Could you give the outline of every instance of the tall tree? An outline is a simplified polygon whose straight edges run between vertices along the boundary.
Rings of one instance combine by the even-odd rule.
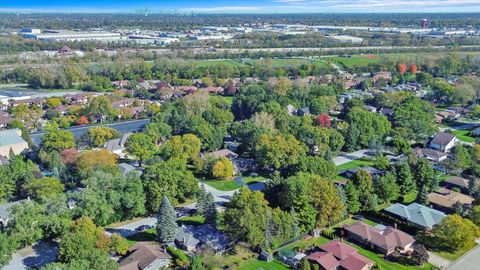
[[[360,209],[361,205],[359,199],[359,192],[351,181],[348,181],[346,186],[345,188],[345,192],[347,199],[346,205],[347,207],[348,213],[353,214],[357,213]]]
[[[169,243],[174,241],[177,225],[175,219],[176,215],[173,207],[170,203],[168,198],[164,194],[160,207],[157,218],[157,237],[159,242],[164,243]]]
[[[152,157],[155,152],[156,146],[152,138],[144,133],[135,133],[130,136],[125,143],[125,147],[127,152],[137,158],[142,162]]]
[[[410,167],[407,162],[403,162],[398,164],[395,168],[396,175],[397,179],[397,183],[399,186],[401,195],[404,196],[411,193],[415,191],[416,188],[414,179],[410,169]]]
[[[397,184],[396,183],[395,177],[392,173],[388,172],[387,172],[385,176],[382,176],[377,179],[376,180],[374,184],[375,193],[380,201],[380,202],[384,203],[388,203],[392,201],[397,199],[399,196],[399,188]]]
[[[211,224],[215,224],[216,222],[217,213],[216,209],[213,195],[209,192],[206,192],[204,185],[202,183],[202,186],[200,194],[198,197],[197,206],[197,213],[203,216],[204,217],[206,222]]]
[[[418,188],[425,187],[427,192],[431,192],[436,190],[438,187],[438,180],[430,162],[426,159],[422,158],[417,161],[417,162],[414,167],[414,174],[416,182]]]

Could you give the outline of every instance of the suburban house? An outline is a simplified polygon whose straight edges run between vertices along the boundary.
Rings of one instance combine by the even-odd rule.
[[[462,192],[467,193],[468,193],[470,180],[461,177],[455,176],[451,176],[453,177],[448,178],[441,183],[446,187],[450,189],[455,187],[460,189]],[[480,187],[480,183],[477,183],[477,186]]]
[[[119,264],[119,270],[153,270],[163,268],[167,268],[169,265],[171,260],[171,256],[165,252],[159,245],[153,243],[145,242],[139,242],[134,245],[128,249],[128,252],[126,256],[120,259]]]
[[[118,155],[119,157],[124,158],[127,156],[124,152],[125,148],[125,143],[129,137],[132,133],[131,132],[123,134],[120,138],[119,138],[107,141],[104,146],[106,150],[108,150],[113,153]]]
[[[416,156],[420,158],[426,158],[430,161],[436,162],[440,162],[446,159],[447,159],[448,155],[446,153],[439,151],[427,148],[416,148],[415,151]]]
[[[220,254],[227,250],[231,247],[231,242],[227,236],[209,224],[198,226],[183,226],[178,228],[175,238],[175,244],[184,250],[188,252],[194,252],[205,248],[212,249],[216,254]]]
[[[127,176],[128,174],[132,172],[136,172],[139,175],[143,174],[142,173],[142,171],[138,170],[133,166],[127,163],[119,163],[121,164],[117,164],[117,168],[118,167],[120,171],[123,176]]]
[[[10,214],[9,212],[11,208],[15,205],[19,205],[22,201],[14,201],[16,202],[12,202],[4,204],[0,204],[0,232],[3,232],[8,223],[10,219]]]
[[[388,255],[395,251],[398,251],[402,253],[411,249],[411,247],[415,240],[412,236],[406,233],[392,227],[386,227],[382,225],[378,225],[374,227],[371,226],[362,222],[358,222],[352,225],[344,227],[345,230],[348,237],[362,244],[371,248],[371,249],[383,254]]]
[[[227,158],[232,160],[233,159],[238,158],[239,155],[236,153],[228,149],[222,149],[212,152],[208,153],[207,155],[212,157],[216,159],[221,158]]]
[[[0,156],[8,157],[10,153],[10,151],[14,151],[12,152],[17,155],[24,151],[24,150],[28,149],[28,145],[26,141],[22,138],[22,133],[20,129],[10,129],[6,130],[1,130],[0,133]]]
[[[320,251],[311,254],[306,258],[310,263],[319,265],[320,269],[329,270],[343,269],[348,270],[367,270],[373,267],[374,262],[367,258],[359,254],[357,250],[349,245],[342,242],[335,240],[333,240],[319,247]]]
[[[428,197],[431,205],[435,208],[448,213],[454,213],[454,206],[457,202],[461,204],[464,209],[469,209],[474,201],[474,198],[464,194],[457,192],[445,188],[441,188],[434,192],[429,193]]]
[[[447,153],[455,146],[458,141],[458,140],[455,135],[454,135],[450,133],[445,133],[441,132],[443,133],[438,133],[430,142],[430,148]]]
[[[342,172],[339,174],[343,174],[348,178],[350,178],[361,169],[366,170],[373,178],[377,178],[375,177],[379,176],[383,175],[384,172],[373,167],[369,166],[363,166],[361,167],[357,167],[347,170],[342,173]]]
[[[407,206],[399,203],[395,203],[389,207],[384,210],[388,213],[400,219],[405,220],[411,224],[421,229],[428,230],[432,228],[442,220],[446,215],[445,213],[428,207],[417,203],[413,203]]]

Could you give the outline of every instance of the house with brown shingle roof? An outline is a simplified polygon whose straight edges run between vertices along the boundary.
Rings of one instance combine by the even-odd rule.
[[[436,191],[428,194],[430,204],[435,208],[445,212],[450,213],[454,212],[454,205],[458,202],[466,209],[470,208],[474,200],[474,198],[464,194],[457,192],[445,188],[441,188]]]
[[[370,270],[373,266],[374,262],[367,258],[359,254],[357,250],[349,245],[342,242],[335,240],[333,240],[319,247],[321,251],[310,254],[307,258],[310,263],[314,263],[319,265],[321,269],[326,270],[334,270],[338,269],[353,270]],[[333,261],[334,259],[336,263]]]
[[[443,185],[450,189],[456,187],[463,191],[463,192],[468,193],[469,189],[469,183],[471,180],[464,178],[456,176],[453,176],[443,181]],[[480,182],[476,184],[480,189]]]
[[[387,227],[383,229],[376,228],[362,222],[357,223],[344,227],[348,237],[376,251],[386,255],[390,254],[396,250],[400,252],[405,252],[409,250],[415,241],[415,239],[410,235],[392,227]]]
[[[129,248],[127,257],[122,258],[119,262],[119,270],[138,270],[157,269],[169,267],[171,256],[163,251],[163,250],[160,246],[153,243],[147,242],[139,242]]]

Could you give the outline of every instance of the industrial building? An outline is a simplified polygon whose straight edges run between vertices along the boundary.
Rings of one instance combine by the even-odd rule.
[[[79,31],[59,30],[55,30],[39,31],[39,29],[23,29],[20,33],[23,37],[45,41],[71,42],[72,41],[92,41],[111,42],[115,42],[128,39],[126,37],[122,37],[119,33],[106,32],[102,31]]]

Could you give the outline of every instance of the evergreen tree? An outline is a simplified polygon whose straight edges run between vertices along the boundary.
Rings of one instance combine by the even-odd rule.
[[[461,203],[458,201],[456,201],[453,206],[454,213],[459,215],[462,216],[464,211],[462,203]]]
[[[299,222],[298,217],[294,209],[294,207],[291,207],[290,214],[292,221],[292,236],[295,237],[299,235],[300,231],[300,226]]]
[[[404,196],[413,192],[414,192],[416,188],[414,179],[409,166],[406,162],[404,162],[397,165],[396,169],[397,183],[399,186],[401,195]]]
[[[309,262],[305,256],[300,262],[297,269],[302,270],[311,270],[311,267]]]
[[[470,195],[472,196],[476,194],[478,190],[478,183],[476,177],[474,177],[469,181],[468,190]]]
[[[203,264],[201,258],[198,256],[194,256],[191,263],[190,268],[190,270],[204,270],[206,269]]]
[[[173,207],[170,203],[167,197],[164,194],[160,208],[158,213],[157,222],[157,233],[158,241],[162,243],[166,243],[173,242],[175,235],[177,226],[175,218],[175,211]]]
[[[416,201],[421,204],[428,206],[429,204],[428,189],[425,185],[420,188],[420,192],[418,193]]]
[[[435,191],[438,187],[438,180],[436,177],[435,172],[432,167],[432,166],[428,160],[424,158],[420,158],[415,165],[414,175],[415,177],[416,183],[419,188],[425,187],[427,192]]]
[[[360,209],[361,204],[360,206],[359,195],[358,191],[355,187],[351,181],[349,181],[346,186],[345,189],[345,193],[347,198],[347,202],[346,204],[348,212],[348,213],[353,214],[357,213]]]
[[[215,224],[217,215],[214,199],[213,195],[211,193],[207,192],[206,191],[204,186],[202,183],[201,191],[198,199],[197,206],[197,213],[203,216],[204,217],[206,222],[210,224]]]

